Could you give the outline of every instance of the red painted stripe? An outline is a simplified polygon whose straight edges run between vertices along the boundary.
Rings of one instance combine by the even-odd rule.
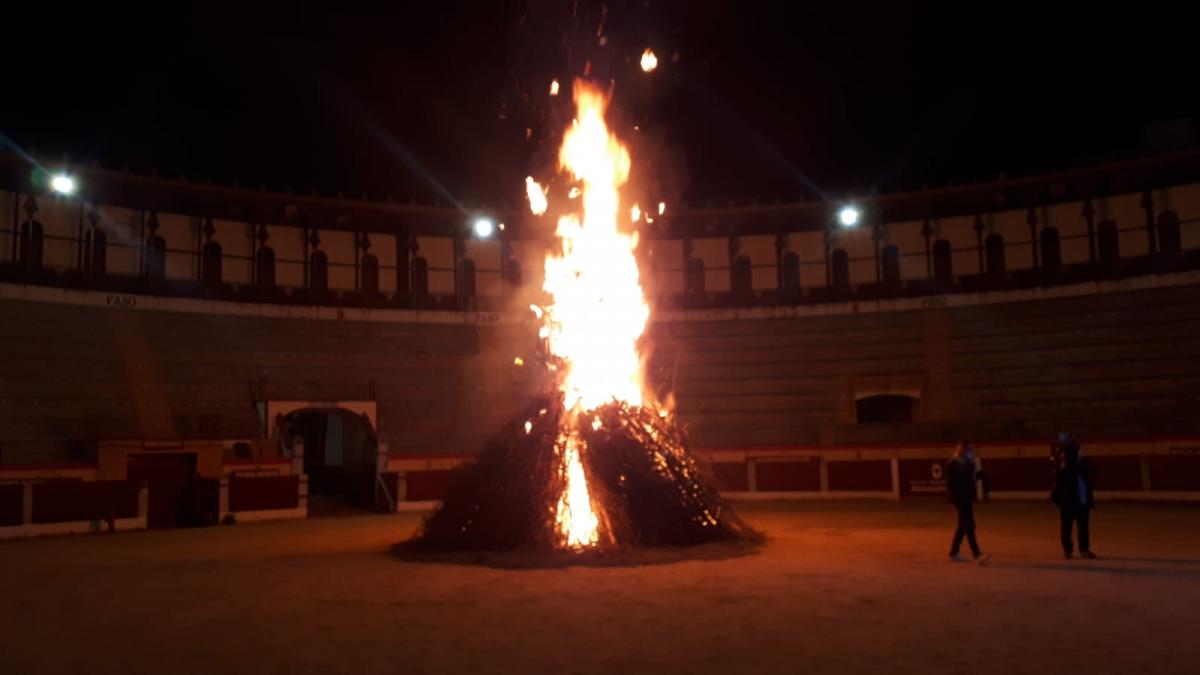
[[[745,453],[788,453],[819,452],[831,450],[860,450],[877,451],[911,449],[950,449],[958,444],[953,442],[899,442],[895,443],[844,443],[791,445],[731,446],[700,448],[695,451],[701,454],[712,454],[736,452]],[[1194,443],[1200,446],[1200,437],[1169,437],[1155,438],[1137,437],[1115,438],[1098,438],[1076,437],[1081,444],[1139,443]],[[412,460],[472,460],[479,453],[389,453],[389,460],[407,461]],[[1055,440],[1043,438],[1034,440],[992,441],[974,441],[976,447],[1044,446],[1048,448]]]
[[[11,471],[65,470],[98,470],[98,462],[93,461],[89,462],[83,462],[47,462],[24,464],[6,464],[0,465],[0,472]]]
[[[786,452],[836,450],[879,450],[902,449],[953,448],[958,444],[954,442],[898,442],[896,443],[839,443],[823,444],[746,446],[735,447],[731,446],[703,448],[696,450],[701,453],[734,452]],[[1146,437],[1102,438],[1074,437],[1080,444],[1137,443],[1200,443],[1200,438],[1190,437]],[[1050,437],[1036,440],[990,441],[972,441],[976,447],[1035,446],[1049,446],[1056,440]]]
[[[947,442],[930,442],[928,443],[841,443],[823,444],[740,446],[721,446],[696,449],[695,451],[702,453],[735,452],[785,452],[839,450],[872,449],[885,450],[909,448],[953,448],[957,443]]]
[[[421,460],[474,459],[480,453],[389,453],[388,458],[399,460]]]

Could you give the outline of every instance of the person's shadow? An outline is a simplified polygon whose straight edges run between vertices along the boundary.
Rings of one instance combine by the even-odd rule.
[[[1055,572],[1110,574],[1119,576],[1164,578],[1200,581],[1200,559],[1156,558],[1105,557],[1094,560],[1079,560],[1050,563],[1023,563],[1007,564],[1001,563],[993,566],[1009,569],[1020,569]]]
[[[1200,558],[1159,558],[1137,557],[1103,556],[1100,560],[1107,561],[1131,563],[1152,564],[1191,565],[1200,566]]]

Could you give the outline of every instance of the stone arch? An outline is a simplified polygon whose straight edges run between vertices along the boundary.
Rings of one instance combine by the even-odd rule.
[[[1098,257],[1101,268],[1106,271],[1113,272],[1120,268],[1120,255],[1119,234],[1117,224],[1113,219],[1104,219],[1097,226],[1097,239]]]
[[[1053,227],[1044,227],[1039,236],[1041,251],[1041,267],[1044,274],[1052,277],[1058,275],[1061,271],[1062,267],[1060,238],[1058,230]]]
[[[986,274],[994,280],[1001,280],[1005,278],[1006,274],[1006,269],[1005,246],[1003,236],[997,233],[992,233],[985,239],[985,250]]]
[[[893,288],[898,288],[901,284],[900,259],[900,254],[898,246],[892,242],[883,247],[881,254],[881,280],[883,284]]]
[[[831,287],[836,291],[842,293],[848,293],[851,289],[849,262],[848,253],[843,248],[839,248],[832,251],[831,262]]]
[[[363,255],[360,261],[360,289],[364,296],[369,297],[378,295],[380,290],[379,285],[379,265],[378,258],[370,252]]]
[[[1156,226],[1159,244],[1159,252],[1165,256],[1171,257],[1179,255],[1182,250],[1182,243],[1180,221],[1178,214],[1172,210],[1165,210],[1159,213]]]
[[[731,291],[734,296],[745,298],[753,295],[752,264],[749,257],[745,255],[738,255],[733,260],[731,266]]]
[[[939,287],[946,288],[953,286],[954,282],[952,251],[951,243],[945,239],[937,239],[933,245],[933,259],[934,281]]]
[[[268,291],[274,289],[276,284],[276,258],[274,250],[268,246],[263,246],[257,251],[256,270],[256,277],[255,282],[260,290]]]
[[[217,289],[222,284],[222,264],[223,250],[221,244],[210,239],[203,245],[202,250],[201,280],[208,289]]]
[[[316,293],[325,293],[328,289],[328,258],[326,252],[317,249],[310,254],[309,263],[309,289]]]
[[[701,295],[706,292],[705,267],[704,261],[700,258],[692,257],[687,261],[686,270],[686,281],[685,292],[692,295]]]
[[[788,296],[793,296],[799,294],[801,287],[801,268],[799,256],[794,252],[788,251],[783,254],[781,260],[780,283],[780,288],[783,293]]]
[[[413,260],[412,275],[413,273],[413,292],[416,297],[423,297],[428,296],[429,290],[429,279],[428,262],[424,257],[417,255]]]

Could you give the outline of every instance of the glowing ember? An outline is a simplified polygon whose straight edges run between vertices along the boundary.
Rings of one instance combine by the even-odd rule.
[[[662,216],[665,212],[665,208],[666,208],[665,202],[659,202],[658,207],[658,214]]]
[[[584,469],[579,454],[579,439],[577,435],[569,433],[562,433],[557,442],[557,450],[562,456],[561,474],[565,485],[557,505],[555,520],[559,531],[568,547],[581,548],[593,546],[599,542],[599,521],[593,510]]]
[[[557,79],[553,79],[551,83],[549,92],[551,96],[557,96],[560,89],[560,85]]]
[[[651,49],[646,48],[641,57],[640,64],[643,71],[649,73],[656,69],[658,62],[657,56],[655,54]]]
[[[545,191],[532,177],[526,177],[526,193],[530,204],[531,212],[535,215],[541,215],[547,210],[548,206]]]
[[[634,204],[631,208],[630,212],[630,216],[631,222],[636,223],[641,219],[641,211],[638,205]]]
[[[514,365],[519,366],[523,366],[524,364],[524,360],[520,357],[519,356],[514,358]]]

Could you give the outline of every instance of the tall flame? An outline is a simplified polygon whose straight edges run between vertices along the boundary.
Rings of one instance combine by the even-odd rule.
[[[594,511],[580,454],[581,442],[577,430],[584,412],[615,401],[639,407],[643,400],[643,375],[638,343],[649,317],[649,309],[642,290],[636,258],[637,232],[623,233],[618,228],[618,213],[622,213],[619,192],[629,176],[630,157],[626,148],[608,130],[604,117],[608,101],[604,93],[593,85],[578,79],[573,86],[577,117],[566,133],[559,154],[559,165],[580,183],[582,214],[567,214],[558,219],[556,232],[561,244],[561,253],[546,256],[544,289],[554,298],[545,308],[543,333],[551,353],[561,359],[565,370],[560,381],[567,413],[556,444],[564,487],[554,517],[562,541],[571,548],[591,547],[599,541],[599,518]],[[545,211],[535,182],[528,178],[527,190],[534,213]]]
[[[563,386],[566,409],[590,410],[615,400],[636,406],[642,403],[642,368],[637,344],[649,319],[649,311],[640,282],[636,257],[636,234],[618,230],[619,190],[629,177],[630,157],[625,147],[609,132],[604,120],[607,101],[603,93],[592,85],[577,80],[574,89],[577,117],[565,136],[559,155],[560,166],[582,183],[582,220],[578,214],[566,214],[559,219],[556,233],[562,243],[562,256],[551,255],[546,258],[544,289],[553,296],[553,303],[546,308],[550,351],[567,363]]]

